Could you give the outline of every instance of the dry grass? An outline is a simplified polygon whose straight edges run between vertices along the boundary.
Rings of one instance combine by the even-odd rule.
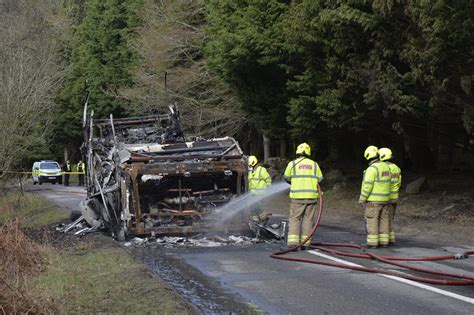
[[[47,247],[40,244],[32,240],[22,232],[18,220],[14,220],[0,227],[0,313],[9,314],[40,313],[49,313],[53,311],[53,305],[48,301],[40,297],[31,290],[28,284],[28,278],[42,270],[43,266],[43,258],[47,251]]]

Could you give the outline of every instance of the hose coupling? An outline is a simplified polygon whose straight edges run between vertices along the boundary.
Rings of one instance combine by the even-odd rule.
[[[460,253],[456,254],[455,253],[454,258],[455,260],[466,259],[469,257],[463,253],[462,254]]]

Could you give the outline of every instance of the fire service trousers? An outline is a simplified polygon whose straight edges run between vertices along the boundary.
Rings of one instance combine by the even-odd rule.
[[[368,202],[365,208],[365,213],[367,236],[367,245],[372,246],[377,246],[379,245],[384,246],[388,245],[389,241],[389,216],[391,205],[389,204],[380,204]]]
[[[289,227],[287,242],[288,246],[296,245],[305,240],[308,236],[314,224],[315,217],[317,205],[317,201],[310,203],[300,203],[293,199],[290,204]],[[311,244],[311,238],[303,245],[307,246]]]
[[[392,203],[391,206],[389,213],[389,244],[395,244],[396,236],[395,237],[394,220],[395,214],[397,206],[397,203]]]

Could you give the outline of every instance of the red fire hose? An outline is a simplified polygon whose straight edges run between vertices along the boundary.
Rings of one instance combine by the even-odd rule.
[[[376,260],[388,264],[431,275],[446,277],[457,279],[430,278],[415,276],[393,271],[359,266],[351,266],[340,263],[304,258],[283,256],[300,248],[314,235],[320,222],[323,210],[323,195],[318,185],[319,197],[319,210],[316,222],[307,238],[299,244],[279,252],[272,253],[271,257],[276,259],[301,262],[335,267],[360,271],[389,275],[420,282],[438,285],[474,285],[474,276],[444,272],[427,268],[423,268],[401,263],[398,261],[437,261],[468,258],[470,255],[474,255],[474,251],[467,251],[461,254],[453,255],[425,257],[415,257],[383,256],[377,255],[358,245],[347,243],[339,243],[317,242],[311,244],[310,247],[326,253],[349,257]],[[341,247],[359,249],[362,253],[354,253],[328,248],[326,247]]]

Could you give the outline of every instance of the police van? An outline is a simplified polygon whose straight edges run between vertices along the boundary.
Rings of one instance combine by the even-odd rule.
[[[33,164],[32,170],[32,174],[33,184],[37,184],[37,183],[41,185],[45,182],[49,182],[53,184],[57,183],[62,184],[62,177],[60,165],[56,161],[52,160],[41,160],[43,161],[38,161]]]

